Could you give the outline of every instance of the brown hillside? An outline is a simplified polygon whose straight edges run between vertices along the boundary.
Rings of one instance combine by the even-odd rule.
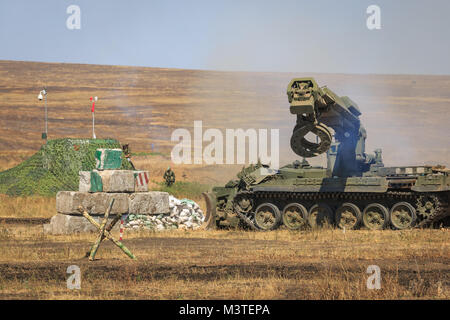
[[[44,126],[44,104],[36,98],[42,86],[47,86],[49,110],[49,138],[91,137],[91,118],[89,97],[97,95],[99,100],[96,106],[96,133],[99,138],[112,137],[131,144],[133,151],[150,151],[150,144],[154,143],[157,151],[170,152],[170,133],[177,128],[191,128],[194,120],[203,120],[203,127],[230,128],[280,128],[281,164],[296,158],[289,147],[288,141],[295,119],[289,112],[285,89],[290,79],[295,76],[308,76],[312,74],[221,72],[133,67],[0,61],[0,154],[12,150],[20,154],[27,154],[36,151],[42,142],[40,136]],[[363,120],[369,135],[367,143],[368,151],[381,146],[386,165],[405,165],[429,163],[450,164],[448,144],[450,135],[450,76],[372,75],[316,74],[314,76],[320,85],[326,85],[339,94],[349,96],[358,103],[363,113]]]

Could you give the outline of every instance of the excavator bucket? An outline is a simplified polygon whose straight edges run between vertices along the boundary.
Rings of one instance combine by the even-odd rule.
[[[204,196],[207,208],[205,218],[205,220],[202,226],[205,230],[208,230],[215,229],[216,225],[216,196],[214,193],[210,192],[205,192],[201,194]]]

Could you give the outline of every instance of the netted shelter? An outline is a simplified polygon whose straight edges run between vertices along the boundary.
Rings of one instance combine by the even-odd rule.
[[[121,148],[119,141],[112,139],[87,139],[65,138],[59,139],[49,140],[38,152],[17,166],[0,173],[0,193],[17,196],[36,195],[53,196],[59,191],[65,190],[70,191],[78,190],[79,180],[79,171],[89,171],[95,169],[95,151],[100,148],[106,148],[110,149]],[[122,169],[127,170],[132,170],[130,163],[123,156],[122,161]]]

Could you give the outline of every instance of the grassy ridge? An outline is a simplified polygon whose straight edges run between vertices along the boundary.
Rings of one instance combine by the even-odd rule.
[[[15,196],[24,196],[33,195],[52,196],[61,190],[77,190],[79,182],[79,170],[91,170],[95,168],[95,162],[94,153],[97,148],[121,148],[120,144],[117,140],[111,139],[76,139],[66,138],[60,139],[50,140],[35,154],[17,166],[0,173],[0,193]],[[122,169],[131,169],[130,164],[124,159],[122,163]]]

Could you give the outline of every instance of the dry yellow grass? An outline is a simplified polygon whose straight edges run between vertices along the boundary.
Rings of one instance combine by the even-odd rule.
[[[37,196],[27,197],[13,197],[5,195],[0,194],[0,218],[4,217],[25,218],[49,218],[56,214],[55,206],[56,202],[54,197],[41,197]]]
[[[450,299],[449,249],[450,231],[446,229],[436,230],[385,231],[375,232],[359,230],[344,233],[340,230],[322,229],[300,232],[281,230],[263,233],[238,230],[222,231],[206,231],[126,232],[124,242],[139,259],[133,262],[109,242],[102,243],[95,262],[88,262],[83,256],[96,236],[90,234],[63,236],[53,236],[43,235],[41,226],[1,225],[0,230],[0,298],[85,299],[99,298],[104,299],[212,299],[376,299],[421,298]],[[82,271],[82,288],[79,292],[66,289],[66,268],[71,264],[79,265]],[[368,290],[366,286],[366,269],[371,264],[379,265],[382,273],[382,290]]]
[[[30,151],[11,150],[9,151],[1,151],[0,154],[0,171],[6,170],[18,165],[19,164],[31,156],[34,152]]]

